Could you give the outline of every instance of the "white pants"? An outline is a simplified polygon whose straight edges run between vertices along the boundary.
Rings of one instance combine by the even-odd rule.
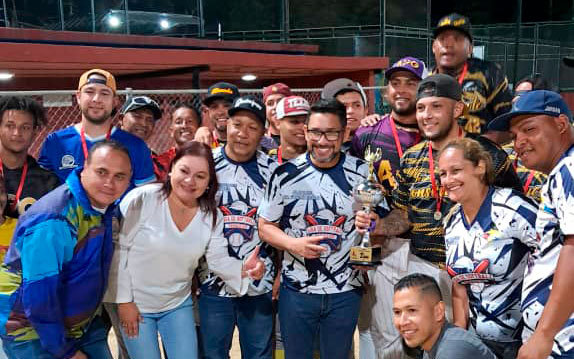
[[[393,303],[394,285],[404,276],[414,273],[421,273],[429,275],[436,279],[441,290],[446,308],[447,319],[451,322],[452,316],[451,287],[451,279],[447,272],[412,254],[409,249],[409,240],[405,239],[395,238],[387,241],[383,253],[382,263],[372,274],[371,284],[373,288],[371,326],[371,334],[377,353],[377,359],[400,359],[411,358],[403,352],[402,342],[398,332],[393,324],[393,314],[392,309]]]

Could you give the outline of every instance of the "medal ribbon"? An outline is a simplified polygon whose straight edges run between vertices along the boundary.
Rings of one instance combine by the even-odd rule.
[[[430,141],[428,142],[429,156],[429,168],[431,183],[433,197],[435,198],[436,202],[435,213],[435,219],[438,220],[441,218],[436,219],[438,217],[437,213],[441,214],[442,195],[444,191],[441,187],[440,193],[436,182],[435,173],[434,160],[432,150],[432,145]]]
[[[14,202],[11,207],[11,210],[14,211],[16,210],[17,206],[23,190],[23,185],[24,185],[28,169],[28,166],[27,159],[23,166],[21,175],[17,191],[16,193]],[[0,171],[4,177],[3,164],[1,158],[0,160]]]
[[[279,146],[277,151],[278,159],[278,163],[281,164],[282,164],[283,160],[282,162],[282,151],[281,146]]]
[[[82,123],[81,132],[80,130],[82,146],[84,157],[84,159],[87,159],[88,155],[88,150],[86,141],[85,136],[85,130],[83,125]],[[110,126],[106,135],[106,140],[110,140],[111,134],[112,126]]]
[[[465,62],[462,72],[458,79],[459,84],[462,86],[463,81],[468,69],[468,64],[469,63]]]

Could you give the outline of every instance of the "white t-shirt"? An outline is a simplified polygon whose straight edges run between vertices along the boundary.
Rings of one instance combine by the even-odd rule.
[[[227,256],[227,242],[223,236],[223,216],[218,212],[216,226],[212,229],[212,216],[200,210],[183,231],[179,230],[172,218],[167,201],[161,190],[162,184],[149,184],[130,191],[119,205],[123,218],[110,273],[110,281],[105,301],[119,303],[134,302],[142,313],[156,313],[176,308],[188,298],[191,293],[192,277],[201,257],[205,255],[209,266],[216,273],[234,290],[241,294],[246,292],[249,284],[248,278],[241,279],[242,261]]]
[[[525,341],[533,334],[550,295],[553,279],[565,236],[574,236],[574,147],[571,147],[563,156],[551,172],[541,191],[541,201],[538,212],[536,226],[539,241],[539,249],[534,253],[532,263],[529,264],[524,280],[522,302],[522,307],[524,323],[523,341]],[[557,357],[574,357],[574,327],[574,314],[572,314],[561,331],[554,337],[553,353]]]
[[[307,153],[279,166],[274,172],[264,198],[259,207],[258,213],[262,218],[278,224],[287,235],[296,238],[320,235],[328,238],[319,243],[327,249],[318,259],[306,259],[285,250],[282,268],[282,283],[289,288],[302,293],[321,294],[329,294],[349,291],[361,286],[361,275],[348,264],[350,248],[361,241],[354,224],[354,200],[351,190],[367,178],[368,166],[362,160],[342,154],[338,164],[332,168],[324,169],[314,167]],[[376,210],[383,217],[389,211],[384,199]]]

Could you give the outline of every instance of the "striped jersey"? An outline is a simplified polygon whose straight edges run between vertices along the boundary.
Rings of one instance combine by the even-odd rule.
[[[278,167],[273,174],[263,200],[259,206],[259,216],[270,222],[277,223],[286,234],[295,238],[320,235],[327,237],[319,243],[326,249],[318,259],[306,259],[285,250],[282,268],[282,283],[289,288],[302,293],[317,294],[331,294],[349,291],[362,285],[361,274],[348,264],[350,248],[360,242],[360,237],[356,231],[354,223],[354,210],[358,209],[352,195],[353,188],[366,179],[368,170],[367,166],[362,160],[341,153],[339,161],[333,168],[318,168],[312,164],[309,154],[305,153]],[[376,210],[380,216],[385,216],[389,209],[384,199]]]
[[[545,182],[547,177],[544,173],[528,169],[521,162],[513,148],[513,142],[503,146],[503,148],[507,153],[511,162],[512,162],[516,172],[524,189],[527,190],[523,192],[530,198],[533,199],[536,203],[540,203],[541,199],[541,191],[542,187]]]
[[[76,339],[81,337],[100,305],[107,286],[109,269],[113,251],[112,234],[112,215],[115,206],[109,206],[104,214],[93,209],[79,179],[79,170],[75,170],[67,179],[65,184],[50,192],[35,203],[19,219],[11,246],[6,255],[3,266],[0,271],[0,333],[4,340],[26,341],[40,339],[43,348],[57,358],[70,357],[78,350]]]
[[[541,203],[539,207],[536,224],[536,228],[539,241],[539,249],[535,252],[525,275],[522,303],[522,307],[524,323],[523,341],[527,340],[532,334],[535,329],[550,295],[556,268],[565,237],[574,235],[574,147],[570,147],[550,173],[541,193]],[[552,355],[557,358],[574,358],[574,314],[571,314],[561,331],[555,336]]]
[[[529,255],[537,246],[535,223],[537,209],[530,200],[514,190],[491,187],[472,223],[467,222],[462,206],[457,206],[453,213],[445,222],[445,241],[447,245],[447,270],[455,282],[466,286],[470,304],[471,323],[480,338],[501,342],[506,342],[521,339],[521,316],[520,305],[523,279]]]
[[[453,203],[445,196],[441,194],[442,201],[440,208],[441,219],[435,219],[434,214],[437,209],[437,200],[433,194],[430,176],[429,163],[429,141],[424,141],[407,150],[401,160],[400,168],[396,175],[398,184],[393,196],[393,203],[395,207],[406,211],[412,226],[411,230],[407,233],[407,237],[411,240],[410,247],[412,253],[434,264],[442,267],[445,263],[445,246],[442,219],[452,207]],[[495,185],[500,187],[511,188],[521,191],[519,181],[506,154],[497,144],[482,136],[466,135],[468,137],[478,141],[492,156],[496,175]],[[433,156],[435,167],[435,176],[437,187],[440,183],[438,167],[438,151],[433,148]],[[445,191],[437,190],[442,194]]]
[[[258,281],[251,281],[247,294],[252,296],[264,294],[272,290],[275,271],[273,260],[274,252],[273,248],[259,239],[256,213],[271,175],[277,166],[276,162],[272,160],[262,152],[258,151],[252,159],[246,162],[235,162],[226,155],[225,146],[214,149],[213,153],[219,186],[216,198],[218,206],[223,214],[224,228],[224,236],[227,240],[228,256],[243,262],[257,246],[261,244],[260,257],[266,265],[266,271],[264,277]],[[224,281],[209,270],[204,257],[199,263],[199,275],[202,291],[215,295],[230,297],[237,296],[236,291],[230,291]]]
[[[377,124],[358,128],[353,137],[352,142],[352,154],[363,159],[368,146],[373,150],[380,148],[382,152],[381,160],[375,163],[375,169],[378,179],[389,193],[397,186],[394,176],[400,165],[400,161],[401,157],[398,151],[393,133],[390,114],[386,114]],[[412,146],[420,142],[421,138],[418,127],[410,128],[399,126],[395,126],[400,147],[403,153]]]
[[[467,61],[467,70],[461,85],[462,89],[462,100],[468,109],[468,113],[458,121],[466,132],[476,134],[484,134],[487,130],[488,123],[498,116],[511,110],[512,93],[508,85],[508,81],[502,68],[496,63],[476,58],[469,58]],[[435,69],[432,73],[437,73]]]

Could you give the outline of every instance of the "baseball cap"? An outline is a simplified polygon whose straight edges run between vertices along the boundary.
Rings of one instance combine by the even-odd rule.
[[[97,83],[105,85],[111,88],[115,94],[117,89],[116,86],[116,81],[113,75],[109,72],[105,70],[99,69],[92,69],[83,73],[79,79],[78,90],[81,90],[82,87],[88,84]],[[97,77],[93,77],[95,74],[105,78],[103,79]]]
[[[309,114],[310,110],[310,106],[308,101],[304,98],[300,96],[289,96],[281,99],[278,103],[276,109],[277,119],[281,119],[285,117],[305,115]]]
[[[522,115],[546,115],[556,117],[562,114],[567,116],[570,122],[572,120],[572,116],[568,107],[560,95],[554,91],[544,90],[533,90],[522,95],[513,105],[511,111],[501,115],[492,120],[488,125],[488,130],[503,131],[508,131],[510,128],[510,123],[513,118]]]
[[[461,101],[462,95],[462,89],[459,83],[451,76],[444,74],[436,74],[427,77],[420,82],[417,89],[417,101],[426,97],[444,97],[452,99],[456,101]]]
[[[227,111],[230,117],[242,110],[250,112],[255,115],[258,120],[265,126],[266,119],[266,115],[265,106],[260,100],[253,96],[243,96],[235,99],[231,108]]]
[[[120,111],[121,114],[125,114],[128,112],[144,108],[151,110],[153,114],[154,120],[160,120],[162,116],[162,112],[160,107],[157,102],[150,98],[146,96],[137,96],[135,97],[129,97],[126,101],[122,107]]]
[[[470,20],[466,17],[462,15],[456,13],[452,13],[441,18],[438,23],[436,28],[434,30],[434,38],[436,38],[441,32],[452,29],[457,30],[463,33],[472,43],[473,39],[471,33],[472,32]]]
[[[331,81],[324,85],[321,95],[321,98],[326,100],[335,99],[338,94],[342,93],[352,91],[358,92],[361,96],[364,105],[367,106],[367,100],[366,95],[360,84],[351,80],[347,78],[340,78]]]
[[[292,95],[291,89],[286,84],[282,83],[276,83],[271,85],[263,88],[263,101],[266,101],[268,96],[275,94],[280,94],[286,97]]]
[[[424,62],[416,58],[412,57],[404,57],[396,62],[389,68],[385,72],[385,77],[388,81],[391,75],[395,72],[400,71],[408,71],[412,73],[416,76],[421,80],[425,78],[428,74],[426,67]]]
[[[239,96],[239,92],[236,86],[230,83],[224,82],[218,82],[209,87],[207,95],[203,101],[206,106],[208,106],[214,101],[218,99],[223,99],[231,103]]]

